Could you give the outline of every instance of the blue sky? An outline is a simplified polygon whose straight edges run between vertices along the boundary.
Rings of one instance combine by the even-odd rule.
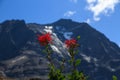
[[[90,24],[93,27],[106,35],[110,40],[116,42],[119,46],[120,44],[120,0],[0,0],[0,22],[2,22],[6,20],[17,19],[23,19],[28,23],[37,23],[41,24],[50,23],[56,21],[61,18],[71,19],[78,22],[86,22]]]

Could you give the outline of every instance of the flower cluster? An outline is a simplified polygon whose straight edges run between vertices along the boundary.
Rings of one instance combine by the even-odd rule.
[[[79,45],[76,39],[74,39],[66,40],[64,44],[65,44],[68,49],[69,54],[70,52],[71,58],[69,61],[70,61],[70,65],[71,65],[73,69],[71,69],[71,72],[67,75],[68,74],[64,74],[65,64],[64,66],[65,60],[65,59],[64,57],[62,61],[61,62],[63,63],[60,63],[60,68],[62,69],[57,68],[53,62],[52,57],[51,58],[52,51],[49,49],[51,49],[49,44],[51,44],[53,39],[52,38],[50,34],[51,33],[45,33],[47,34],[40,35],[38,36],[38,40],[41,45],[44,46],[45,46],[45,53],[47,53],[46,58],[47,56],[47,58],[50,63],[50,69],[49,76],[49,80],[87,80],[87,77],[81,72],[77,70],[77,66],[80,64],[80,60],[78,58],[76,61],[75,56],[76,52],[77,53],[76,49],[78,46]]]
[[[74,39],[69,39],[71,40],[66,40],[65,43],[67,48],[71,49],[72,48],[73,49],[77,47],[78,47],[77,41]]]
[[[50,33],[45,33],[47,34],[38,35],[38,40],[41,45],[44,46],[49,45],[47,44],[51,43],[52,39]]]

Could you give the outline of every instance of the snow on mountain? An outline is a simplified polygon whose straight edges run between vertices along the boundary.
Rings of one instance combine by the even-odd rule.
[[[63,34],[66,40],[67,38],[68,40],[72,38],[70,37],[74,34],[71,32],[64,32]]]
[[[84,55],[86,54],[81,54],[81,55],[85,61],[86,60],[89,64],[91,61],[91,57],[89,56]]]
[[[45,28],[43,30],[46,32],[51,34],[52,36],[52,40],[53,38],[52,44],[50,45],[54,52],[61,54],[59,55],[58,56],[64,57],[69,55],[68,51],[66,49],[64,44],[57,36],[57,34],[52,31],[53,27],[51,26],[45,26]]]

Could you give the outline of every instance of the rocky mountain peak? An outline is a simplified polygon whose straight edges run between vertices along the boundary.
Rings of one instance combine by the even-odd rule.
[[[84,71],[92,80],[110,80],[112,75],[115,74],[119,76],[117,73],[120,73],[120,67],[119,69],[120,63],[120,49],[115,43],[110,41],[104,34],[91,27],[89,24],[85,23],[81,23],[73,21],[70,19],[61,19],[53,23],[41,25],[39,24],[30,24],[32,23],[27,24],[22,20],[16,20],[6,21],[0,24],[0,71],[5,72],[6,76],[13,77],[31,77],[39,76],[43,79],[47,77],[48,71],[48,62],[43,51],[44,48],[40,46],[37,40],[37,36],[35,35],[41,34],[45,31],[46,26],[53,26],[49,28],[52,29],[52,37],[54,38],[53,42],[54,44],[50,46],[53,50],[53,58],[56,65],[59,65],[57,64],[61,59],[60,55],[65,57],[69,57],[68,53],[64,46],[64,40],[72,38],[75,38],[80,35],[81,39],[80,37],[79,44],[80,42],[79,54],[75,57],[81,59],[81,64],[79,67],[79,69]]]

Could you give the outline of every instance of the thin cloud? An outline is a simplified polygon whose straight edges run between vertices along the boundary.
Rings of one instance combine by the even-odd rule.
[[[100,19],[100,17],[99,17],[101,14],[108,15],[113,12],[114,12],[114,9],[116,5],[120,2],[120,0],[86,0],[88,5],[87,4],[87,9],[92,12],[93,12],[93,18],[95,21],[99,21]]]
[[[96,0],[87,0],[88,3],[92,3],[97,1]]]
[[[88,23],[92,22],[91,21],[89,18],[84,22]]]
[[[66,17],[70,17],[74,15],[75,13],[76,15],[76,11],[68,11],[64,13],[65,18]]]
[[[77,0],[69,0],[72,2],[77,3],[79,1]]]

